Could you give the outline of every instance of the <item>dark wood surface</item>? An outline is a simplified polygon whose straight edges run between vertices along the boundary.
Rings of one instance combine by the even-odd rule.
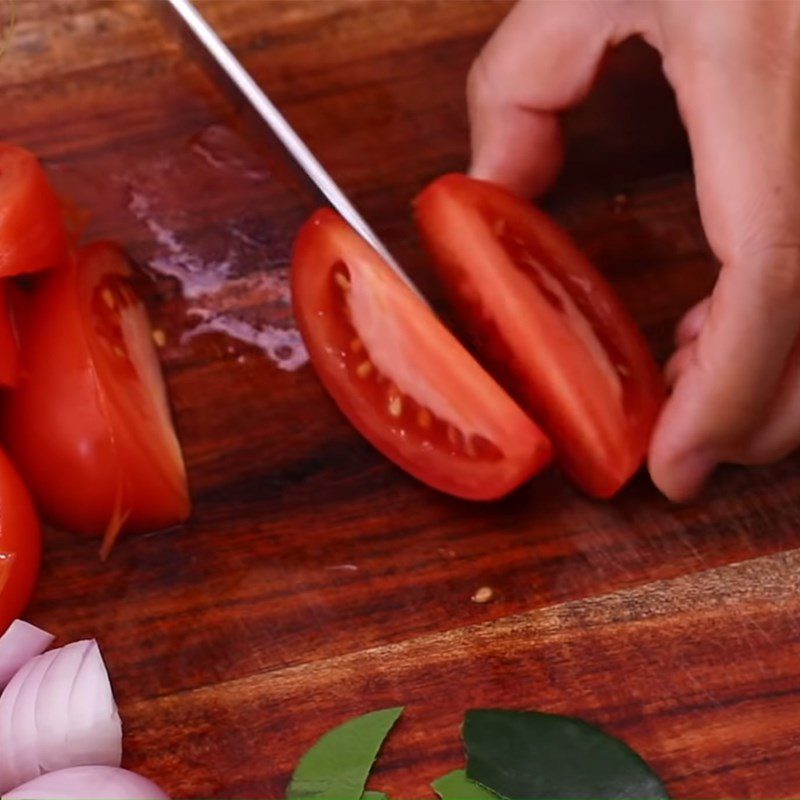
[[[310,368],[279,369],[277,345],[293,342],[284,276],[294,231],[319,201],[186,50],[159,3],[19,0],[17,30],[0,66],[0,137],[27,144],[46,159],[62,191],[91,212],[90,234],[117,238],[155,278],[148,299],[155,325],[165,332],[164,364],[189,469],[196,512],[183,529],[121,541],[107,563],[99,562],[96,542],[48,530],[43,573],[29,618],[67,640],[95,635],[106,656],[125,722],[125,764],[157,780],[175,797],[280,797],[298,757],[321,733],[350,716],[392,703],[408,708],[374,775],[373,784],[399,797],[432,797],[427,782],[462,763],[458,726],[467,707],[534,708],[583,716],[626,738],[659,770],[674,797],[795,797],[800,795],[800,513],[800,458],[762,469],[722,471],[701,501],[685,508],[668,504],[642,474],[612,503],[593,503],[551,471],[500,504],[477,506],[440,496],[404,476],[360,440],[325,397]],[[467,66],[508,7],[494,2],[216,1],[201,6],[422,285],[430,287],[408,204],[424,183],[443,172],[466,167],[467,135],[463,88]],[[568,167],[546,204],[614,281],[662,358],[668,353],[675,318],[712,285],[714,272],[698,219],[685,140],[656,56],[640,43],[628,43],[609,60],[591,102],[568,119]],[[212,330],[223,328],[260,341],[271,353]],[[492,587],[494,600],[480,605],[470,599],[481,586]]]

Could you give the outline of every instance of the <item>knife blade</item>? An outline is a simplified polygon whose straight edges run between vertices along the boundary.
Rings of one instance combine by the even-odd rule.
[[[420,293],[373,230],[263,90],[219,36],[191,0],[168,0],[170,5],[203,48],[239,91],[258,115],[271,130],[300,167],[334,208],[377,252],[397,275],[420,297]]]

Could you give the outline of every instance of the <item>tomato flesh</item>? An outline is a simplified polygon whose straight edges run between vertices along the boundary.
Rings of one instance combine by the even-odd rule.
[[[37,271],[65,264],[68,242],[61,205],[42,167],[34,155],[20,147],[0,142],[0,277]]]
[[[189,516],[189,500],[182,454],[171,422],[164,384],[145,310],[132,287],[130,266],[117,246],[97,242],[81,250],[68,266],[45,276],[28,299],[21,329],[23,372],[19,387],[9,397],[4,410],[4,432],[9,446],[46,519],[56,525],[79,532],[113,538],[120,531],[148,531],[172,526]]]
[[[167,395],[146,311],[132,284],[130,267],[122,251],[114,245],[98,243],[85,249],[82,258],[84,299],[86,319],[90,319],[95,335],[86,337],[93,354],[98,376],[105,390],[109,414],[118,427],[131,433],[135,449],[150,461],[152,467],[187,505],[181,514],[188,515],[188,498],[183,457],[172,423]]]
[[[457,314],[498,378],[551,436],[563,469],[590,494],[605,498],[616,493],[641,466],[664,394],[660,372],[643,337],[607,282],[556,224],[537,209],[496,186],[459,175],[448,175],[434,182],[417,198],[417,222]]]
[[[539,429],[444,327],[426,305],[336,213],[324,209],[316,213],[301,231],[296,245],[292,271],[292,287],[297,320],[318,375],[345,415],[379,450],[411,474],[437,489],[470,499],[493,499],[506,494],[544,467],[551,458],[551,445]]]
[[[8,457],[0,450],[0,636],[13,620],[21,616],[31,598],[38,574],[41,557],[41,534],[39,520],[29,493]]]

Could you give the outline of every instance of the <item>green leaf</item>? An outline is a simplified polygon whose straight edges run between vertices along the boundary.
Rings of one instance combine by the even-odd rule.
[[[664,786],[639,755],[620,740],[606,734],[596,727],[577,719],[542,713],[482,709],[467,712],[463,731],[467,754],[467,776],[508,800],[576,800],[634,798],[638,800],[668,799]]]
[[[384,792],[368,790],[363,793],[361,800],[389,800],[388,796]]]
[[[497,795],[468,778],[465,770],[455,770],[433,782],[432,787],[442,800],[497,800]]]
[[[360,800],[376,757],[387,735],[403,711],[402,706],[372,712],[350,720],[325,734],[317,742],[302,758],[293,775],[287,793],[287,798],[318,798],[326,800]]]

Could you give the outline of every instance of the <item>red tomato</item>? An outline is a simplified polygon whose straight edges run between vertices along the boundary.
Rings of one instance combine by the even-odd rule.
[[[80,251],[67,267],[44,276],[27,303],[21,329],[23,372],[19,388],[10,395],[3,415],[6,440],[45,517],[48,521],[68,529],[113,539],[120,530],[143,531],[165,528],[188,517],[189,501],[182,454],[172,426],[166,394],[146,312],[131,285],[132,272],[123,253],[114,245],[96,242]]]
[[[551,459],[551,447],[545,436],[435,317],[429,308],[397,277],[377,254],[335,213],[326,209],[317,212],[302,229],[296,244],[291,274],[296,318],[316,371],[329,393],[356,428],[378,449],[409,473],[437,489],[470,499],[492,499],[505,495],[539,470]]]
[[[17,334],[7,293],[8,286],[5,281],[0,280],[0,386],[16,386],[19,378],[19,346]],[[16,287],[11,287],[12,291]]]
[[[419,226],[456,310],[473,337],[476,347],[493,367],[501,381],[553,438],[559,460],[567,473],[588,492],[601,498],[613,495],[640,468],[664,394],[660,372],[643,337],[609,285],[561,229],[541,211],[496,186],[459,175],[448,175],[429,185],[415,203]]]
[[[22,614],[32,595],[39,569],[41,554],[41,535],[39,521],[28,491],[8,457],[0,450],[0,636],[10,623]]]
[[[10,144],[0,143],[0,276],[7,276],[61,266],[65,261],[67,249],[67,238],[61,205],[44,171],[35,156],[22,148]]]

